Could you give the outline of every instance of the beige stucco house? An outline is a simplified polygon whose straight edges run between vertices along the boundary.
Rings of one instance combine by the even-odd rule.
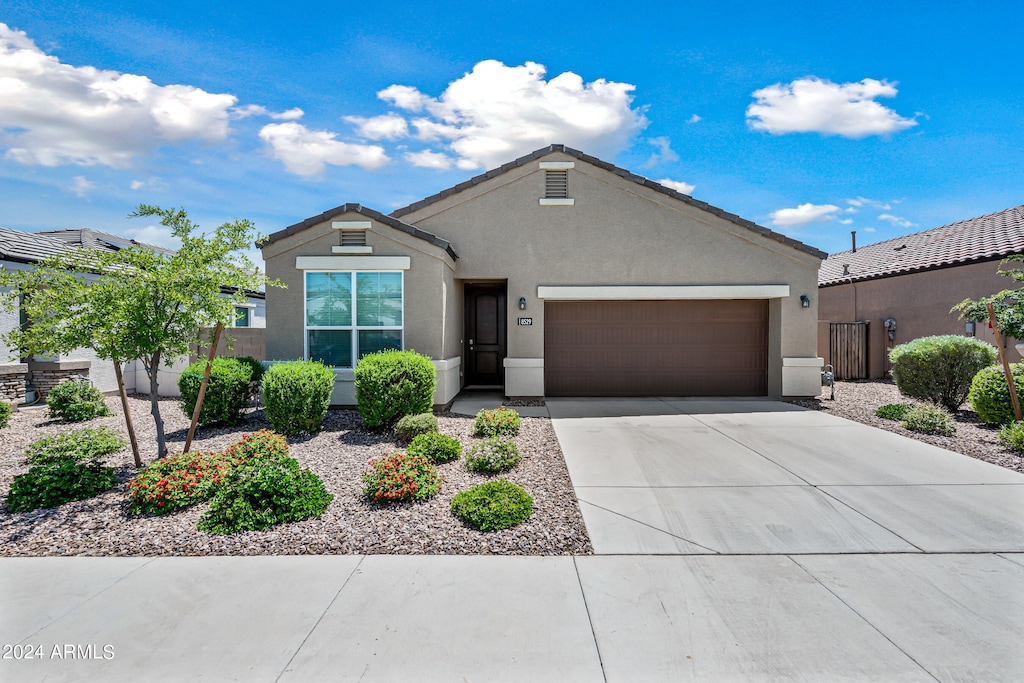
[[[272,234],[261,243],[268,275],[289,285],[267,292],[267,359],[320,358],[337,369],[333,404],[354,404],[353,366],[362,355],[384,348],[414,349],[431,357],[439,373],[435,403],[445,405],[465,386],[495,386],[511,397],[568,396],[806,396],[819,394],[821,358],[817,355],[817,274],[825,253],[573,149],[554,144],[387,215],[355,204],[345,204]]]

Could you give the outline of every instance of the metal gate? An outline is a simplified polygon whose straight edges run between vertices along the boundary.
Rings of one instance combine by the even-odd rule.
[[[830,323],[830,347],[831,361],[834,368],[834,375],[836,379],[865,379],[868,375],[868,321],[861,322],[837,323]]]

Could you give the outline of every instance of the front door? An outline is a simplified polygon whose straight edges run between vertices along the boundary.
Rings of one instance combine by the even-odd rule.
[[[465,289],[465,385],[481,385],[504,386],[503,362],[506,355],[506,284],[466,284]]]

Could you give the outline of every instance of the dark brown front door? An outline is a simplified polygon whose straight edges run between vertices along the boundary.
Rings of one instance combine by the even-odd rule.
[[[506,289],[504,284],[466,284],[465,289],[466,314],[465,325],[466,361],[465,380],[466,385],[504,385],[503,361],[506,355]]]

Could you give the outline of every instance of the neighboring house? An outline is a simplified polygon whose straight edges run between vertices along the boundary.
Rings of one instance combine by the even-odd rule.
[[[997,274],[1000,263],[1007,255],[1024,253],[1024,209],[1024,205],[831,255],[822,263],[819,275],[819,347],[827,362],[843,363],[845,350],[836,335],[844,323],[861,323],[859,332],[866,332],[866,347],[858,375],[873,378],[883,377],[889,370],[887,354],[892,346],[921,337],[942,334],[972,335],[994,344],[996,339],[986,323],[967,324],[950,308],[967,298],[977,299],[1016,285],[1008,278]],[[1011,359],[1017,359],[1012,341],[1006,343]],[[891,336],[884,324],[887,320],[895,321]]]
[[[289,286],[267,292],[267,359],[319,358],[336,368],[335,405],[354,404],[353,366],[362,355],[384,348],[414,349],[431,357],[439,373],[435,404],[445,405],[465,386],[499,386],[507,396],[806,396],[819,394],[821,361],[816,350],[817,272],[825,253],[573,149],[554,144],[387,215],[355,204],[345,204],[270,235],[261,244],[268,274]]]
[[[140,246],[162,254],[173,255],[172,250],[114,235],[84,228],[31,232],[0,228],[0,266],[12,270],[32,268],[42,259],[78,248],[85,248],[114,251],[134,246]],[[111,393],[117,390],[113,363],[97,358],[91,349],[79,349],[67,354],[22,363],[15,350],[7,348],[0,343],[0,398],[4,398],[5,385],[10,396],[6,400],[15,401],[15,385],[27,376],[32,384],[45,393],[50,386],[70,377],[86,377],[103,392]],[[265,328],[265,296],[261,291],[248,294],[248,302],[238,307],[239,321],[237,327]],[[190,359],[182,359],[160,374],[160,395],[177,396],[177,376]],[[137,387],[149,387],[142,363],[133,363],[122,369],[126,387],[131,392]],[[263,331],[247,335],[239,330],[235,334],[245,351],[262,355]],[[21,313],[16,310],[12,313],[0,312],[0,335],[21,324]],[[240,345],[237,341],[235,351],[239,351]]]

